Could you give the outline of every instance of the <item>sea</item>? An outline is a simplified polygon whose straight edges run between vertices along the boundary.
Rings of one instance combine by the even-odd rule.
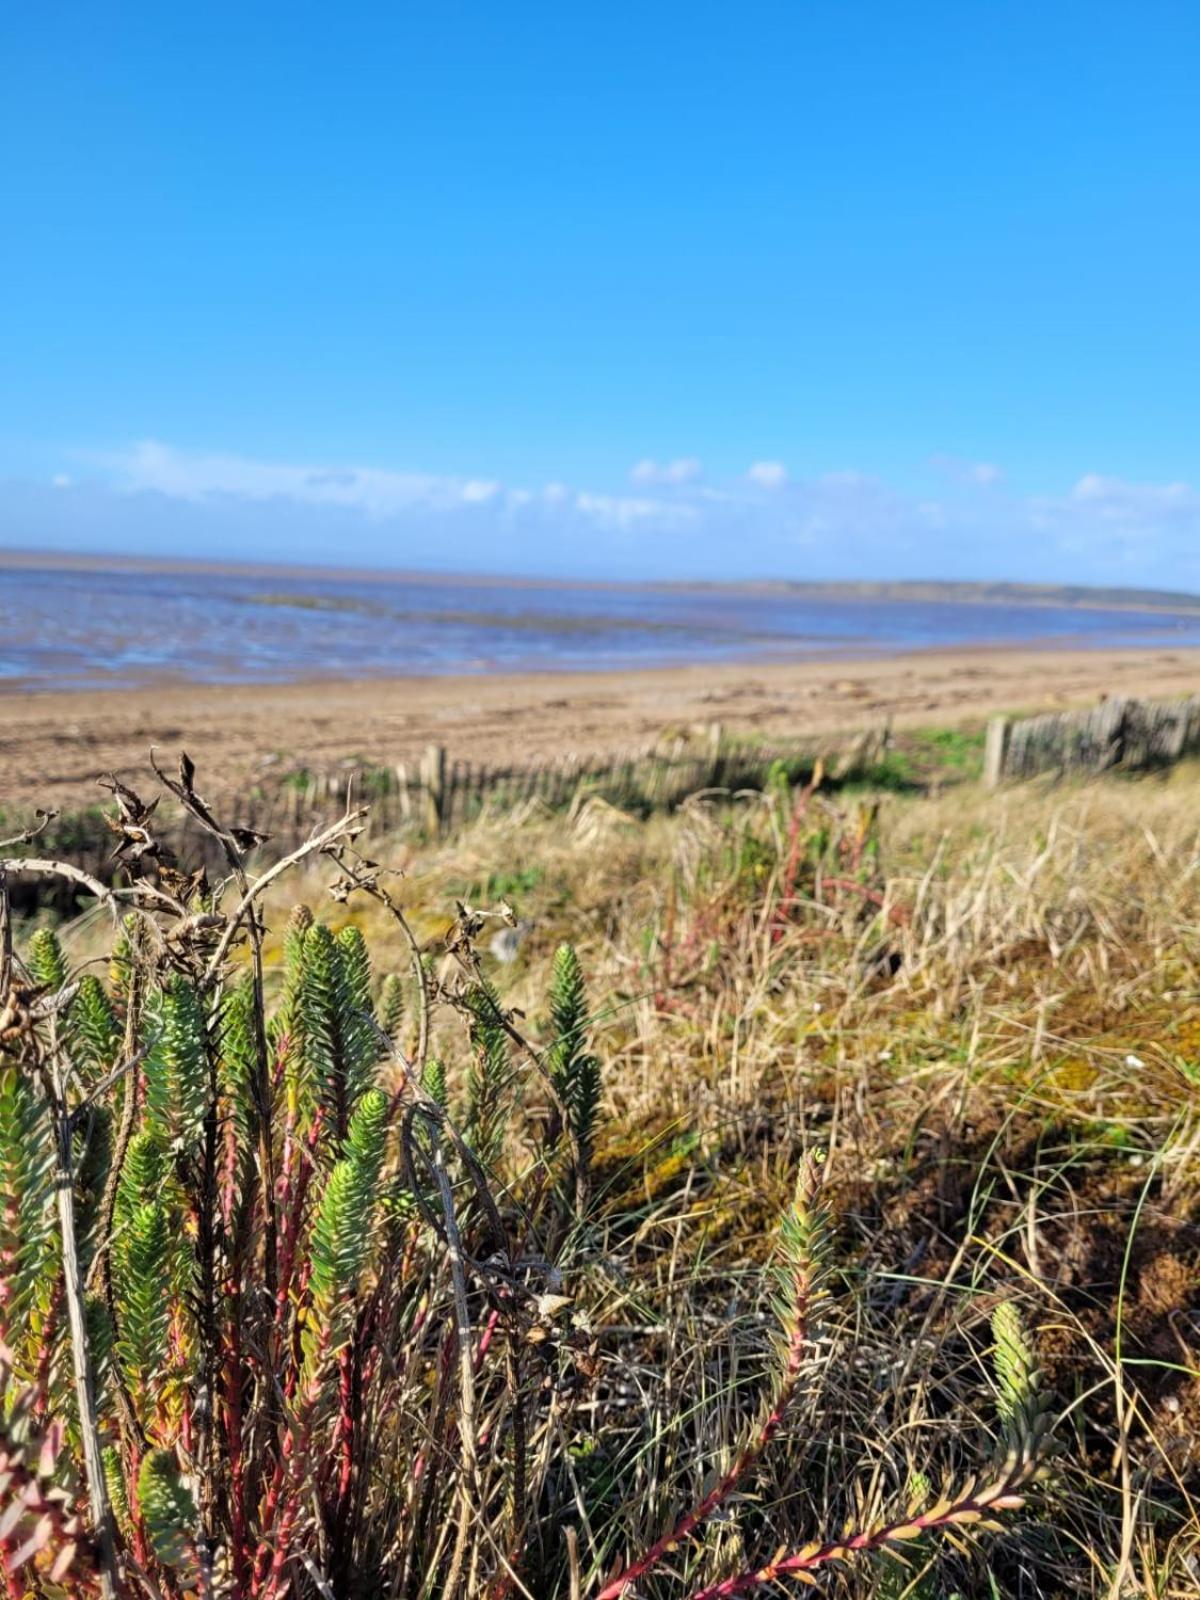
[[[0,566],[0,692],[132,687],[167,682],[253,683],[390,676],[624,669],[688,663],[848,658],[963,646],[1094,648],[1200,646],[1200,611],[1084,607],[1010,600],[980,603],[949,599],[840,598],[768,588],[579,585],[398,575],[176,568],[165,569]]]

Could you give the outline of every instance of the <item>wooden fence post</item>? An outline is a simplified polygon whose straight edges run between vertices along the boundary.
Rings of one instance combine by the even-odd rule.
[[[423,791],[427,826],[430,832],[436,834],[441,832],[445,823],[446,773],[446,749],[438,745],[431,745],[426,748],[420,763],[420,780]]]
[[[710,763],[710,770],[707,780],[707,786],[715,789],[720,788],[723,782],[725,762],[724,758],[725,746],[723,726],[720,721],[713,721],[708,727],[708,740]]]
[[[988,721],[986,733],[984,760],[984,783],[989,788],[996,788],[1003,778],[1009,744],[1010,726],[1008,718],[999,714]]]

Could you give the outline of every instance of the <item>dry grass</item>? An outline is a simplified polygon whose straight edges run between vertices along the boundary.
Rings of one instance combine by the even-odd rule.
[[[769,794],[695,799],[674,815],[637,823],[595,801],[573,816],[490,817],[450,841],[412,852],[393,888],[435,964],[460,902],[513,906],[524,932],[512,963],[483,963],[536,1039],[555,945],[569,937],[588,977],[608,1115],[596,1151],[598,1197],[586,1225],[564,1250],[577,1344],[588,1350],[587,1383],[570,1403],[594,1428],[539,1435],[563,1528],[571,1526],[583,1594],[653,1540],[724,1471],[758,1404],[771,1341],[761,1275],[805,1150],[828,1151],[826,1189],[838,1221],[832,1290],[805,1396],[732,1507],[670,1556],[638,1592],[667,1599],[906,1501],[915,1485],[977,1470],[997,1429],[988,1378],[989,1316],[1000,1301],[1019,1302],[1056,1395],[1062,1449],[1024,1513],[979,1545],[911,1547],[908,1566],[857,1564],[827,1574],[826,1590],[847,1595],[1194,1596],[1200,1589],[1200,816],[1200,772],[1185,767],[1166,777],[986,794],[964,785],[936,797]],[[392,922],[374,902],[354,895],[328,916],[363,927],[379,971],[405,962]],[[512,1170],[534,1157],[539,1097],[532,1082],[508,1131]],[[325,867],[280,887],[280,902],[324,899]],[[97,932],[90,916],[67,933],[68,953],[84,959]],[[534,1593],[570,1593],[568,1570],[547,1563]],[[451,1010],[435,1017],[434,1045],[455,1061]]]
[[[757,1274],[804,1148],[828,1148],[843,1274],[819,1394],[770,1462],[757,1505],[710,1535],[711,1560],[722,1566],[844,1520],[857,1493],[902,1499],[908,1478],[969,1460],[978,1430],[987,1313],[1001,1296],[1022,1302],[1065,1414],[1065,1446],[1032,1526],[993,1545],[986,1560],[1001,1593],[1193,1594],[1200,1583],[1195,1496],[1200,1483],[1200,944],[1200,774],[1190,767],[1154,780],[1012,790],[992,797],[964,787],[936,799],[883,797],[876,830],[870,800],[806,804],[799,831],[870,840],[856,875],[880,888],[882,907],[805,874],[781,920],[792,801],[779,794],[691,804],[681,814],[635,825],[600,807],[575,818],[498,819],[411,861],[403,890],[433,947],[458,895],[480,905],[507,895],[530,926],[515,964],[501,975],[506,998],[535,1012],[556,940],[569,934],[589,975],[613,1124],[599,1155],[610,1184],[603,1261],[572,1287],[592,1326],[644,1326],[644,1356],[612,1363],[613,1394],[629,1402],[632,1459],[620,1469],[631,1547],[662,1525],[729,1453],[763,1353]],[[949,1572],[944,1564],[912,1593],[986,1592],[981,1568]]]

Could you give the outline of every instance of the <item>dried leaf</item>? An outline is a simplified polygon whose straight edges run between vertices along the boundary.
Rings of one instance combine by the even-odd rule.
[[[56,1583],[62,1581],[73,1564],[78,1550],[77,1544],[72,1541],[66,1543],[61,1546],[49,1573],[50,1581]]]

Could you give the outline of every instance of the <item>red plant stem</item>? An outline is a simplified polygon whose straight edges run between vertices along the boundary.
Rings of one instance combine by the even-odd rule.
[[[260,1520],[263,1539],[270,1530],[288,1482],[292,1463],[297,1454],[297,1442],[300,1429],[306,1426],[308,1419],[307,1410],[303,1405],[296,1409],[284,1435],[264,1510]],[[263,1548],[260,1544],[260,1557]]]
[[[10,1566],[8,1545],[12,1541],[1,1541],[0,1546],[0,1580],[2,1580],[4,1600],[22,1600],[22,1594],[16,1585],[14,1575]]]
[[[800,831],[800,824],[807,811],[809,802],[819,785],[823,776],[819,764],[809,783],[797,794],[789,822],[788,839],[788,852],[778,894],[771,937],[773,943],[778,943],[783,936],[784,926],[787,920],[785,907],[793,903],[793,892],[798,875],[802,853]]]
[[[223,1160],[220,1172],[219,1204],[222,1223],[227,1237],[234,1234],[234,1215],[237,1199],[237,1172],[239,1152],[237,1127],[232,1117],[226,1117],[223,1133]]]
[[[229,1488],[228,1496],[230,1533],[228,1554],[229,1600],[245,1600],[247,1577],[248,1486],[242,1436],[243,1418],[242,1390],[246,1363],[241,1340],[243,1263],[244,1249],[237,1243],[240,1231],[237,1219],[238,1199],[239,1136],[235,1120],[231,1115],[224,1120],[222,1158],[218,1178],[218,1202],[225,1236],[237,1244],[236,1257],[222,1287],[225,1309],[219,1323],[221,1359],[218,1381],[221,1425],[225,1443]]]
[[[290,1033],[283,1033],[279,1038],[276,1046],[271,1081],[272,1092],[277,1093],[282,1086],[292,1040]]]
[[[257,1595],[266,1576],[270,1555],[270,1545],[266,1542],[275,1520],[285,1481],[288,1441],[285,1436],[283,1451],[277,1460],[260,1516],[260,1542],[256,1553],[251,1584],[251,1595]]]
[[[272,1600],[282,1592],[280,1586],[290,1553],[290,1540],[298,1514],[304,1487],[301,1478],[308,1454],[308,1438],[294,1454],[288,1478],[287,1491],[274,1540],[274,1554],[265,1577],[265,1584],[261,1591],[265,1600]],[[251,1593],[260,1593],[257,1581]],[[260,1555],[264,1549],[270,1548],[260,1544]]]
[[[357,1424],[363,1413],[363,1394],[369,1391],[375,1368],[373,1357],[380,1302],[378,1285],[375,1293],[360,1313],[353,1341],[342,1354],[339,1376],[339,1389],[341,1444],[341,1464],[334,1518],[334,1540],[343,1550],[347,1543],[347,1528],[351,1516],[355,1466],[361,1457],[365,1431]]]
[[[500,1310],[493,1310],[490,1314],[477,1346],[474,1359],[474,1365],[476,1373],[480,1371],[492,1342],[500,1317]]]
[[[286,1313],[291,1286],[291,1280],[307,1189],[314,1167],[313,1155],[315,1151],[322,1122],[322,1111],[318,1107],[307,1141],[307,1150],[302,1153],[299,1173],[293,1176],[293,1164],[297,1147],[294,1138],[294,1114],[289,1114],[289,1126],[285,1139],[283,1166],[278,1185],[283,1222],[278,1271],[278,1287],[276,1309],[276,1329],[281,1327]]]
[[[301,1419],[296,1417],[285,1432],[260,1517],[260,1543],[256,1554],[251,1593],[257,1595],[266,1576],[271,1553],[268,1537],[274,1525],[285,1490],[289,1483],[289,1467],[295,1452],[296,1430]],[[288,1378],[294,1393],[295,1373]]]
[[[241,1600],[245,1592],[247,1541],[246,1476],[242,1445],[242,1396],[241,1392],[242,1358],[240,1335],[240,1296],[237,1284],[232,1279],[225,1290],[230,1300],[230,1311],[226,1319],[223,1414],[229,1476],[231,1600]]]
[[[792,1555],[783,1557],[759,1569],[740,1574],[693,1592],[689,1600],[727,1600],[785,1577],[809,1572],[832,1561],[844,1560],[861,1553],[877,1550],[890,1542],[901,1544],[924,1533],[960,1523],[976,1522],[996,1511],[1020,1508],[1024,1501],[1017,1491],[1022,1478],[1018,1473],[1011,1481],[998,1483],[979,1495],[968,1495],[949,1505],[936,1506],[930,1511],[899,1519],[876,1529],[854,1533],[841,1540],[811,1545]]]
[[[354,1452],[354,1359],[351,1346],[347,1344],[339,1354],[339,1370],[338,1387],[339,1409],[335,1439],[335,1447],[340,1457],[340,1464],[337,1500],[339,1522],[344,1507],[348,1501],[353,1471]]]
[[[328,1327],[322,1331],[313,1354],[313,1372],[283,1442],[281,1456],[264,1511],[251,1594],[274,1600],[283,1592],[280,1586],[290,1553],[290,1540],[304,1491],[303,1475],[308,1459],[312,1436],[312,1413],[320,1392],[319,1369],[328,1347]],[[270,1538],[276,1510],[280,1507],[277,1527],[274,1532],[274,1554]]]
[[[706,1495],[640,1557],[608,1583],[599,1593],[595,1600],[617,1600],[636,1582],[722,1505],[768,1445],[782,1423],[800,1377],[808,1344],[809,1312],[812,1283],[812,1272],[805,1263],[793,1276],[793,1304],[795,1309],[785,1368],[773,1404],[762,1424],[739,1453],[731,1467]]]
[[[284,1592],[280,1587],[286,1565],[290,1555],[290,1540],[297,1517],[301,1498],[301,1486],[295,1483],[290,1489],[284,1507],[276,1537],[276,1549],[269,1571],[266,1584],[262,1592],[265,1600],[274,1600]]]
[[[290,1274],[291,1260],[294,1247],[294,1214],[291,1202],[292,1180],[296,1146],[295,1138],[297,1113],[294,1105],[289,1108],[285,1125],[281,1166],[276,1182],[276,1200],[283,1219],[281,1232],[280,1255],[278,1264],[277,1323],[281,1318],[287,1302],[286,1281]]]
[[[171,1367],[176,1374],[182,1375],[188,1371],[186,1339],[182,1308],[177,1305],[172,1308],[168,1339],[168,1349],[172,1358]],[[179,1437],[185,1451],[191,1456],[193,1449],[192,1412],[190,1406],[184,1405],[179,1422]]]
[[[148,1563],[149,1555],[138,1495],[138,1480],[141,1458],[135,1443],[131,1440],[128,1447],[125,1474],[125,1481],[128,1487],[128,1498],[134,1558],[144,1568]]]
[[[302,1328],[298,1318],[293,1327],[291,1362],[284,1385],[285,1398],[290,1401],[294,1398],[303,1366],[303,1351]],[[296,1299],[299,1304],[303,1304],[306,1297],[312,1269],[312,1263],[310,1258],[304,1262],[298,1277],[296,1287]]]

